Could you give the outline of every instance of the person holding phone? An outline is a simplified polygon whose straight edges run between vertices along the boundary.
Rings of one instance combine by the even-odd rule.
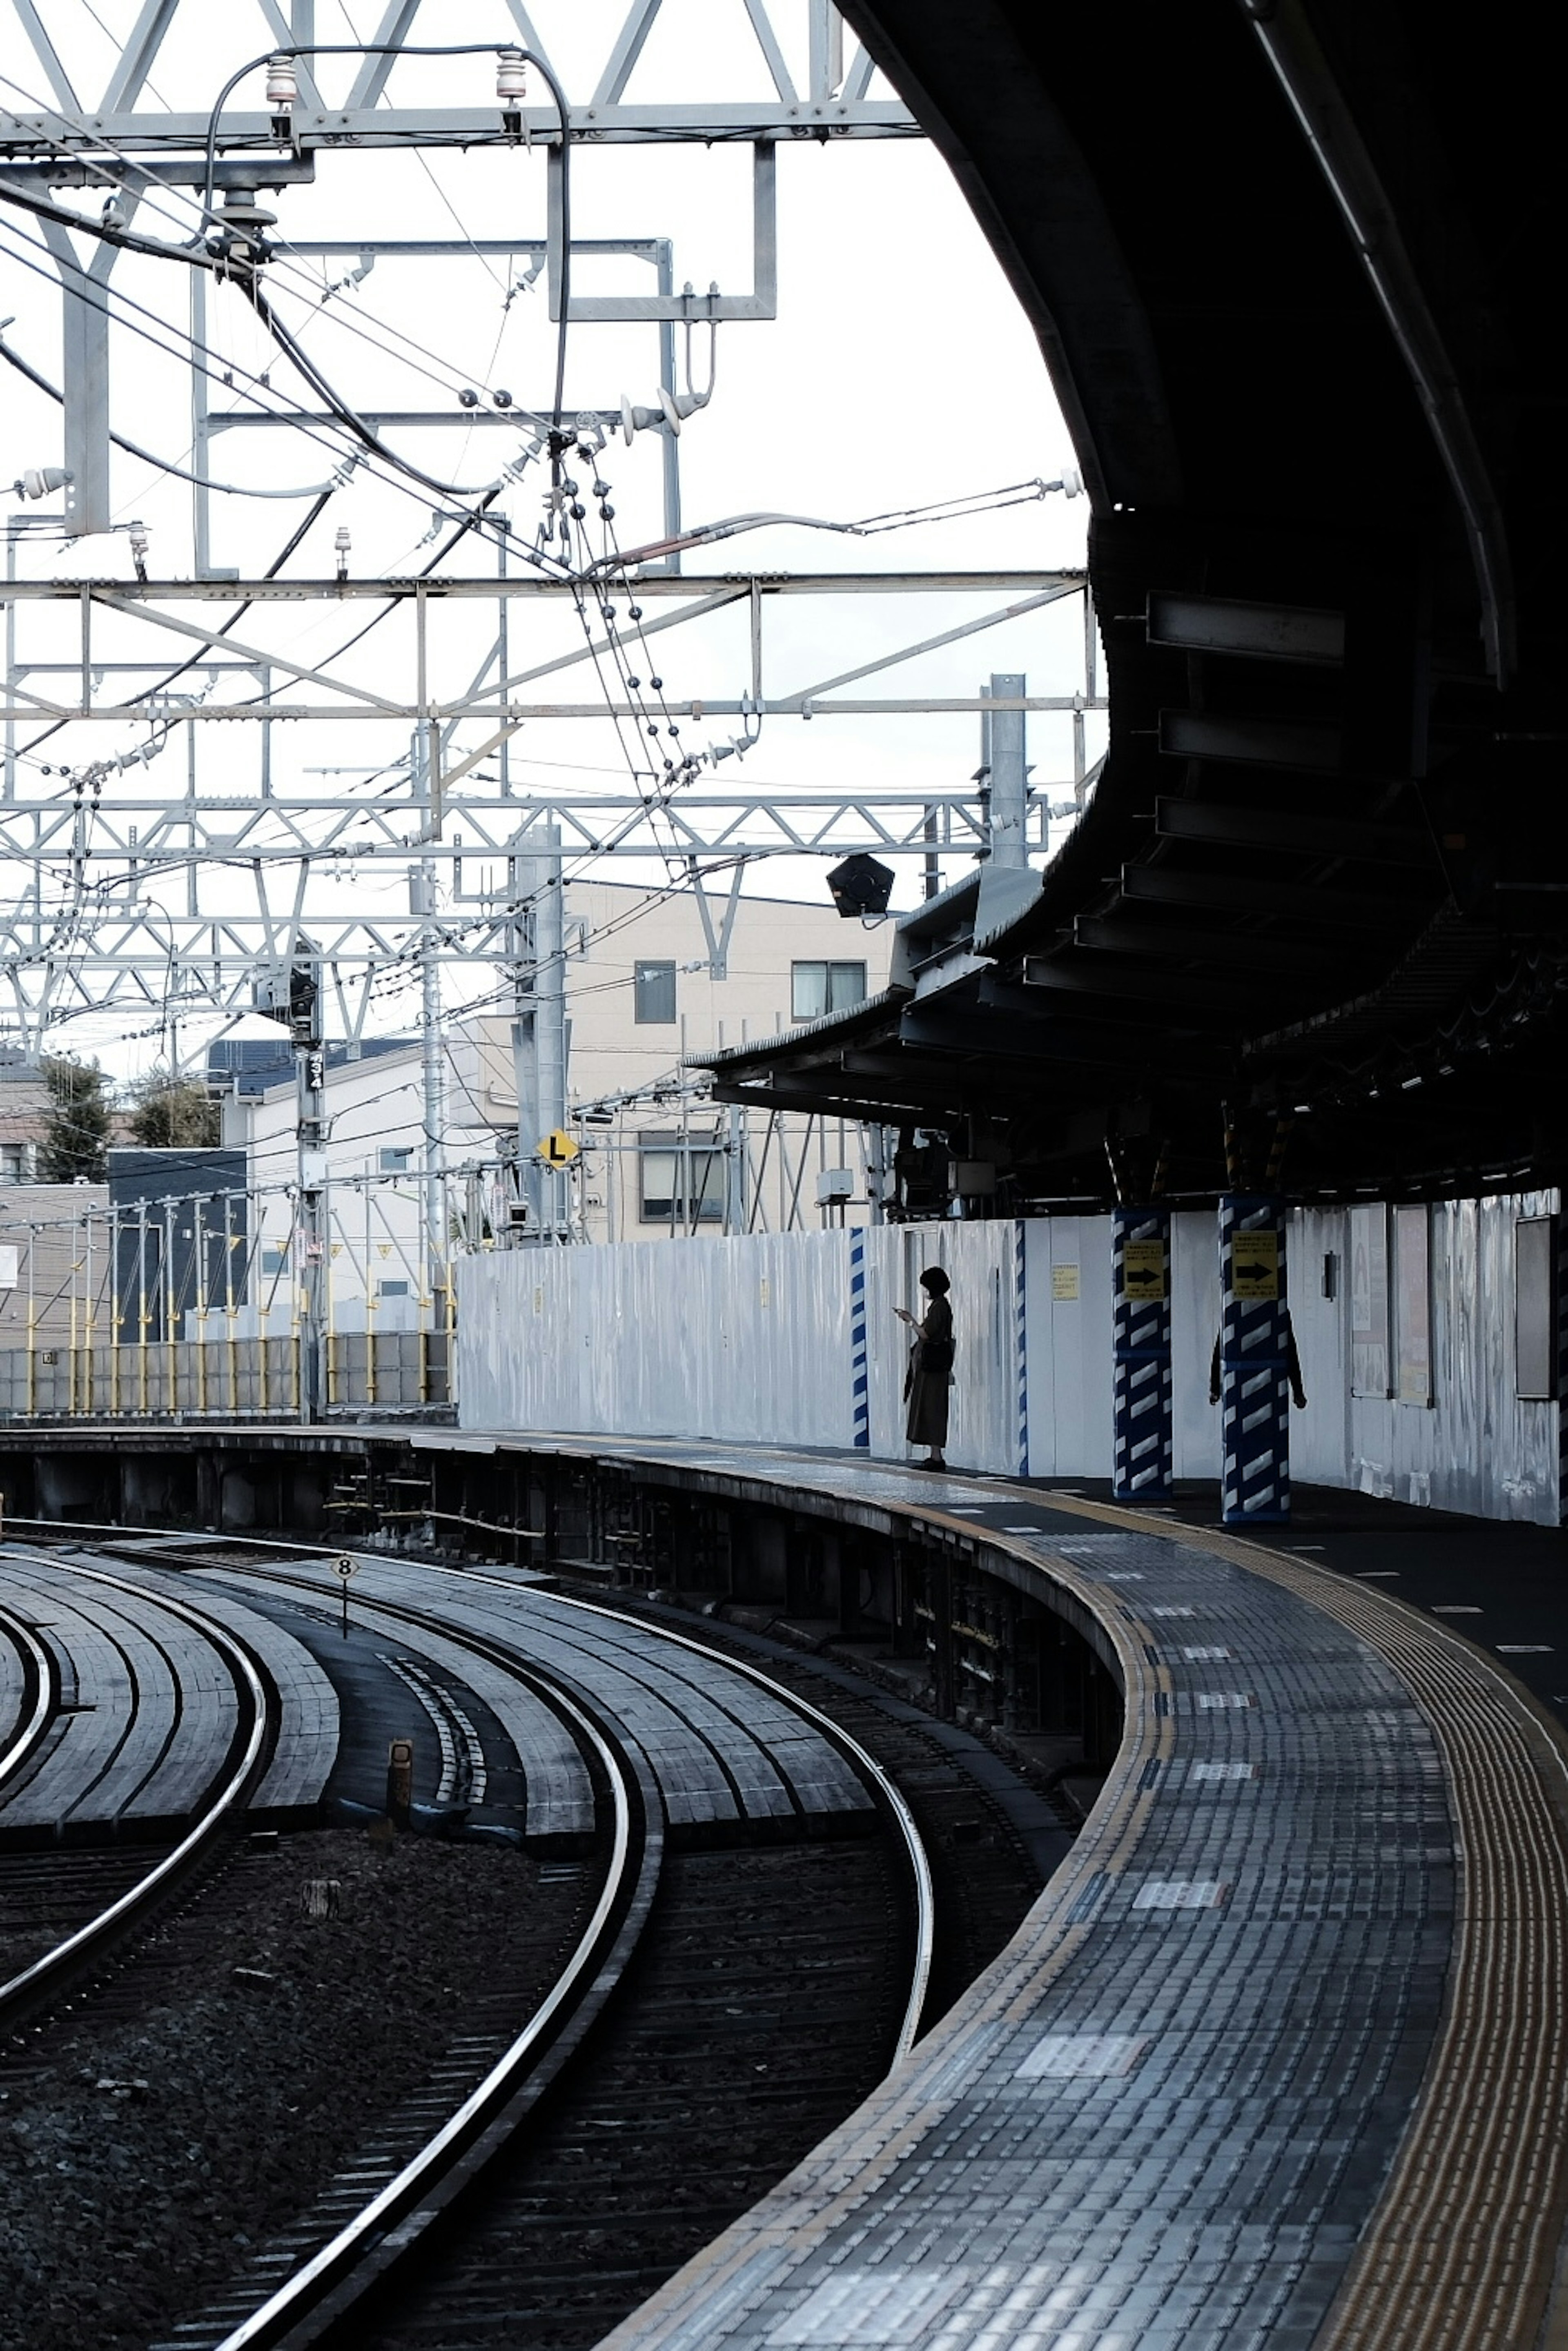
[[[950,1280],[941,1267],[930,1267],[919,1275],[920,1285],[926,1293],[926,1312],[919,1322],[905,1307],[894,1311],[915,1332],[904,1390],[908,1407],[906,1436],[910,1444],[925,1444],[928,1457],[917,1466],[944,1469],[955,1350],[953,1313],[948,1298]]]

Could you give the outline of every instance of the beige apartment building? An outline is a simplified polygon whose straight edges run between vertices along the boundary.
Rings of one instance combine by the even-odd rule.
[[[568,883],[565,893],[569,1094],[585,1151],[574,1190],[586,1238],[632,1239],[724,1228],[727,1217],[772,1230],[800,1223],[814,1228],[825,1215],[865,1216],[862,1130],[791,1114],[769,1133],[752,1113],[747,1134],[726,1109],[694,1099],[682,1062],[690,1053],[775,1034],[876,993],[885,985],[894,934],[892,916],[866,922],[842,918],[831,906],[749,895],[708,897],[706,912],[687,888],[665,893],[639,885],[595,880]],[[517,1111],[509,1019],[497,1015],[465,1022],[449,1056],[448,1156],[478,1150],[483,1135],[515,1132]],[[817,1176],[843,1167],[852,1186],[841,1204],[819,1211]]]

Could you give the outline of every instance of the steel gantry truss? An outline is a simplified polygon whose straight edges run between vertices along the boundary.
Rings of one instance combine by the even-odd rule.
[[[641,790],[525,790],[512,776],[507,749],[527,723],[644,712],[642,703],[537,697],[540,685],[592,666],[610,643],[596,603],[575,644],[516,671],[506,664],[513,605],[581,601],[574,584],[525,578],[444,577],[437,580],[88,583],[19,581],[5,588],[11,622],[37,608],[65,608],[78,643],[71,660],[31,661],[13,644],[14,695],[3,711],[9,745],[19,724],[50,718],[106,727],[142,726],[151,750],[183,735],[185,790],[156,790],[138,749],[42,782],[9,760],[0,798],[0,861],[17,885],[11,914],[0,918],[0,962],[22,1033],[118,1002],[141,1011],[167,998],[230,1013],[246,1006],[258,969],[281,971],[304,917],[339,985],[345,1034],[361,1035],[374,984],[411,976],[422,957],[455,965],[506,962],[517,901],[517,862],[553,827],[568,872],[604,859],[694,874],[780,856],[974,857],[987,848],[987,807],[980,792],[847,789],[770,794],[716,782],[738,739],[713,728],[781,720],[1013,710],[1042,716],[1056,729],[1055,756],[1030,799],[1030,846],[1048,850],[1051,817],[1071,818],[1093,781],[1090,726],[1103,705],[1081,571],[637,577],[631,593],[657,611],[639,622],[639,640],[727,612],[740,621],[741,690],[663,702],[665,723],[707,736],[706,775],[648,771]],[[432,638],[478,602],[498,605],[500,619],[477,678],[455,694],[368,695],[350,681],[180,613],[254,603],[258,634],[277,609],[338,601],[402,611],[404,654],[388,666],[416,685],[437,674]],[[887,674],[921,662],[956,643],[1067,604],[1082,664],[1072,693],[994,697],[885,691]],[[965,615],[829,676],[773,687],[766,621],[790,599],[916,598]],[[328,715],[389,727],[387,754],[367,785],[336,771],[276,781],[270,743],[279,726]],[[244,722],[262,738],[257,789],[242,794],[201,785],[196,731]],[[434,928],[418,888],[404,913],[371,919],[343,903],[361,879],[419,869],[440,875],[443,913]],[[138,692],[161,664],[132,643],[169,623],[197,653],[182,697]]]
[[[692,377],[693,331],[777,315],[777,150],[794,141],[908,139],[920,133],[827,1],[735,0],[724,16],[753,64],[749,95],[685,100],[647,81],[674,14],[654,0],[604,13],[601,47],[566,0],[496,0],[490,42],[445,39],[446,11],[389,0],[372,26],[308,0],[256,0],[214,12],[196,0],[146,0],[94,85],[51,0],[0,0],[0,253],[57,282],[63,320],[57,377],[7,344],[4,357],[61,405],[64,465],[28,480],[60,494],[57,530],[85,540],[115,527],[110,476],[118,449],[189,486],[191,577],[149,577],[145,539],[130,538],[139,577],[19,578],[19,556],[48,515],[16,516],[7,528],[0,839],[0,970],[6,1021],[28,1046],[80,1013],[239,1012],[284,980],[305,929],[344,1034],[361,1036],[378,995],[447,964],[492,966],[527,995],[535,899],[601,858],[641,862],[703,896],[704,879],[779,855],[971,856],[988,846],[983,791],[721,789],[767,721],[892,719],[993,709],[988,696],[936,691],[919,665],[971,636],[1075,605],[1077,616],[1034,674],[1075,672],[1071,691],[1015,697],[1051,739],[1029,819],[1037,852],[1092,786],[1101,695],[1082,573],[1058,570],[683,573],[687,552],[780,517],[744,516],[694,532],[682,523],[679,429],[710,396]],[[442,269],[461,256],[502,273],[510,297],[540,280],[560,329],[645,326],[657,345],[658,401],[633,411],[622,397],[563,414],[485,384],[348,407],[302,358],[250,374],[212,348],[219,309],[280,280],[315,304],[349,305],[369,340],[382,329],[359,297],[381,260]],[[352,477],[424,500],[438,550],[417,577],[351,579],[341,530],[337,578],[287,571],[245,579],[213,565],[214,463],[252,434],[297,448],[304,488],[256,494],[312,500],[308,525]],[[277,193],[282,212],[361,151],[538,150],[545,156],[543,221],[513,235],[325,237],[279,231],[256,199]],[[570,228],[572,160],[602,146],[685,144],[750,150],[751,283],[738,290],[681,285],[670,237],[577,238]],[[662,536],[622,555],[610,541],[592,561],[569,465],[620,433],[645,433],[660,455]],[[794,600],[849,600],[891,612],[915,595],[936,624],[781,685],[769,624]],[[116,338],[175,338],[190,382],[187,461],[163,464],[116,429]],[[560,720],[608,722],[644,739],[622,789],[540,793],[519,779],[518,730]],[[434,426],[474,428],[497,480],[473,499],[423,474],[391,442]],[[540,532],[515,530],[495,500],[528,470],[549,487]],[[339,607],[348,644],[314,659],[289,646],[288,623]],[[352,766],[305,768],[291,727],[349,728]],[[127,256],[189,282],[153,312],[127,295]],[[677,630],[691,648],[678,689],[660,679],[654,642]],[[608,291],[588,272],[611,258],[643,274],[635,291]],[[359,889],[406,879],[406,904],[366,912]],[[462,100],[436,104],[425,58],[447,57]],[[1070,482],[1017,484],[992,502],[1015,503]]]

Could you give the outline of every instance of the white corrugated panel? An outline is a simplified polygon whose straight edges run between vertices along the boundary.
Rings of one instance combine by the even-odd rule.
[[[493,1253],[463,1260],[458,1267],[459,1395],[464,1426],[695,1437],[784,1444],[847,1446],[851,1437],[848,1233],[831,1232]]]
[[[730,1441],[847,1447],[852,1442],[849,1231],[489,1253],[458,1265],[459,1395],[464,1426],[643,1436],[711,1437]],[[1016,1228],[1009,1223],[879,1228],[865,1233],[872,1451],[887,1458],[904,1456],[903,1384],[909,1339],[893,1307],[920,1308],[919,1270],[940,1262],[950,1274],[957,1344],[949,1453],[956,1462],[1005,1471],[1018,1467]]]

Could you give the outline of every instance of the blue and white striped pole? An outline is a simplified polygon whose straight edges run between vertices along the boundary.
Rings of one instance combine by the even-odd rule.
[[[1289,1456],[1290,1344],[1286,1258],[1286,1204],[1276,1196],[1228,1193],[1218,1202],[1222,1313],[1219,1369],[1222,1425],[1222,1520],[1228,1525],[1287,1521],[1291,1513]]]
[[[852,1447],[870,1450],[870,1426],[865,1237],[863,1227],[852,1229],[850,1246],[851,1277],[852,1404]]]
[[[1021,1219],[1015,1223],[1015,1345],[1017,1392],[1017,1468],[1019,1477],[1027,1479],[1030,1469],[1029,1387],[1028,1381],[1026,1264],[1025,1228]]]
[[[1173,1489],[1172,1374],[1169,1212],[1154,1208],[1116,1207],[1112,1216],[1113,1322],[1113,1440],[1112,1494],[1122,1501],[1169,1501]]]

